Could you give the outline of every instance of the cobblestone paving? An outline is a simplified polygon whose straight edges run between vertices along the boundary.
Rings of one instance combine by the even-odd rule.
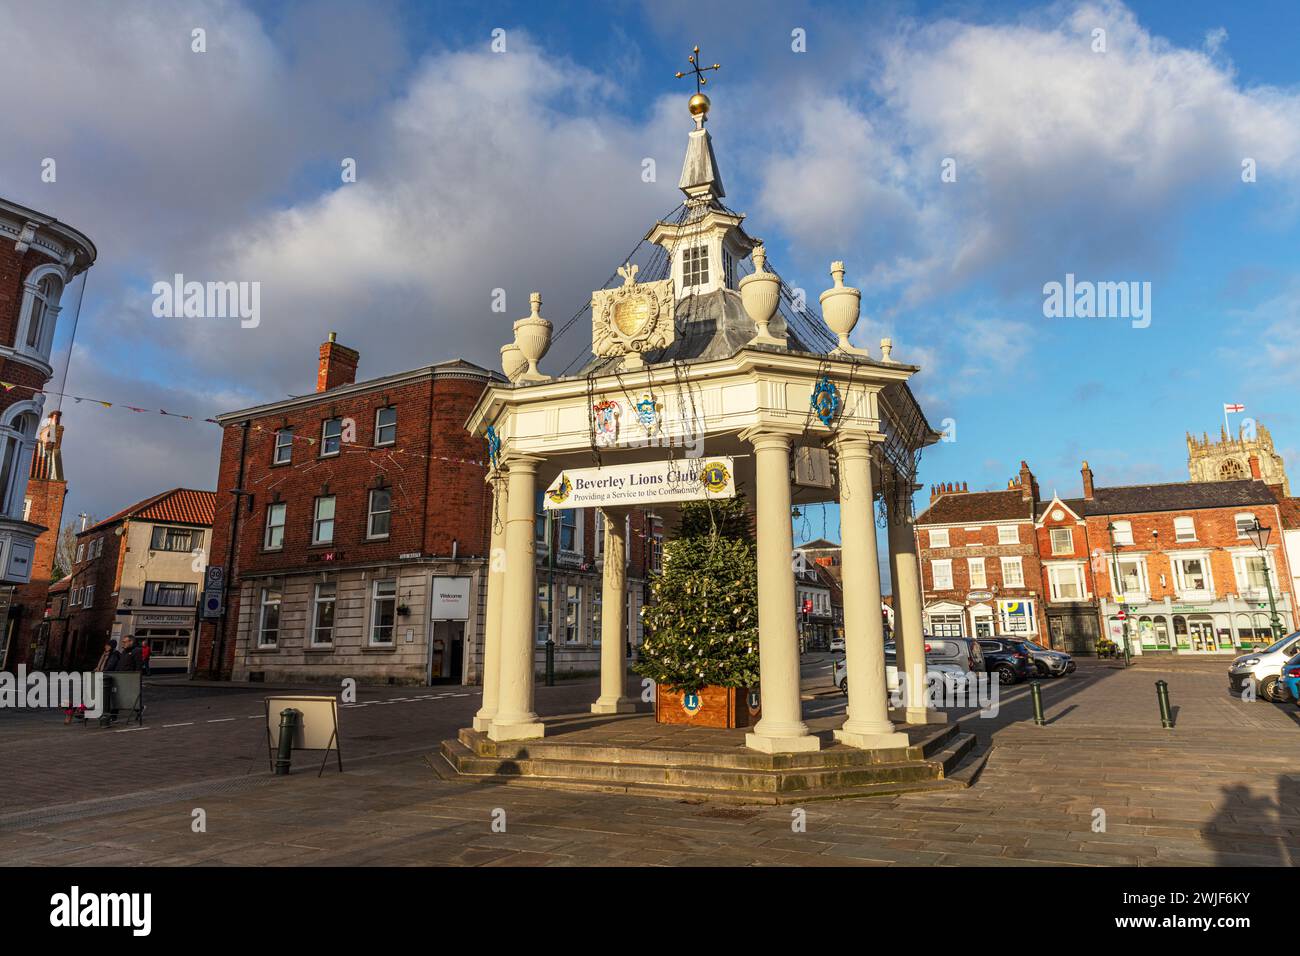
[[[966,717],[962,725],[995,747],[980,781],[970,790],[809,804],[806,808],[744,807],[639,797],[443,782],[408,745],[432,749],[477,707],[477,698],[404,701],[352,710],[343,719],[352,736],[392,736],[391,740],[355,743],[345,774],[298,772],[287,778],[271,779],[261,765],[236,789],[230,789],[229,769],[247,770],[246,737],[229,721],[212,726],[201,748],[193,737],[168,744],[161,729],[146,748],[147,732],[103,735],[104,745],[62,743],[65,727],[42,727],[30,742],[23,728],[0,729],[0,754],[91,762],[101,786],[112,787],[115,767],[146,768],[160,745],[174,769],[147,789],[135,768],[125,775],[136,796],[80,809],[60,820],[43,784],[17,786],[28,802],[43,793],[41,818],[0,818],[0,862],[11,865],[674,865],[1292,865],[1300,861],[1300,720],[1296,707],[1243,702],[1227,696],[1224,661],[1142,661],[1127,671],[1103,662],[1085,662],[1072,677],[1042,684],[1049,725],[1033,727],[1026,686],[1005,694],[997,718]],[[228,716],[260,710],[260,693],[222,690],[211,701],[180,698],[173,702],[178,724],[191,712]],[[539,709],[557,714],[591,698],[594,684],[539,688]],[[1178,715],[1175,730],[1161,730],[1152,683],[1165,678]],[[804,710],[826,714],[844,705],[811,678]],[[69,767],[66,793],[85,801],[88,792]],[[207,833],[190,832],[195,807],[207,814]],[[409,697],[438,692],[389,690],[381,697]],[[163,783],[190,785],[190,791],[169,797]],[[803,833],[792,827],[799,810],[807,814]]]

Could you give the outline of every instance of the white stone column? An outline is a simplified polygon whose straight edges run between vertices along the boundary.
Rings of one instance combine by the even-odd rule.
[[[537,469],[542,459],[523,455],[509,458],[505,540],[506,563],[499,644],[500,656],[497,710],[488,732],[490,738],[498,741],[543,737],[544,729],[534,710],[534,624],[536,611],[535,494]]]
[[[881,607],[881,593],[871,471],[871,443],[866,437],[841,435],[836,441],[838,468],[846,665],[849,694],[845,724],[834,733],[837,741],[863,749],[907,747],[908,735],[895,731],[889,717]]]
[[[498,470],[488,480],[492,495],[491,532],[488,562],[484,649],[482,706],[473,719],[473,729],[482,732],[487,732],[497,711],[500,680],[500,636],[505,580],[507,478]]]
[[[758,603],[762,716],[752,732],[746,735],[747,747],[769,753],[820,750],[820,739],[810,734],[802,718],[799,651],[797,639],[789,461],[790,435],[757,427],[741,434],[755,449],[757,494],[756,499]]]
[[[628,511],[623,508],[603,508],[605,532],[602,584],[601,641],[601,692],[598,700],[591,705],[591,712],[597,714],[629,713],[636,710],[636,701],[626,695],[626,661],[624,652],[627,620],[627,611],[625,521]]]
[[[900,677],[906,673],[905,706],[900,716],[910,724],[945,723],[948,717],[944,712],[927,710],[925,645],[923,627],[923,605],[915,534],[910,515],[906,513],[906,502],[890,501],[889,539],[895,618],[895,639]]]

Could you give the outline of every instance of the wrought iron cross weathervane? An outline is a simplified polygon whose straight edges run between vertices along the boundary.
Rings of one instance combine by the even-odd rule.
[[[701,68],[699,64],[699,48],[697,44],[693,49],[693,54],[688,59],[692,66],[690,72],[695,78],[697,85],[697,94],[702,93],[702,88],[707,82],[707,78],[703,74],[708,71],[715,71],[720,69],[720,64],[715,63],[711,66]],[[680,71],[675,74],[676,78],[683,78],[688,73]]]

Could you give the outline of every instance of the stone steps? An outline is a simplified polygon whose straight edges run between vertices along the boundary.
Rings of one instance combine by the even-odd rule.
[[[494,742],[474,730],[462,729],[457,739],[443,741],[440,751],[430,758],[430,764],[444,779],[600,792],[650,794],[674,798],[774,804],[858,796],[887,795],[925,790],[968,787],[975,781],[988,755],[975,753],[976,738],[954,724],[912,730],[912,743],[908,747],[871,751],[833,745],[814,753],[766,754],[735,748],[701,748],[644,747],[543,740]]]

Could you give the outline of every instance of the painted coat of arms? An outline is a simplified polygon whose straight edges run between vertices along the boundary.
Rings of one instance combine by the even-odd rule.
[[[595,291],[592,298],[593,353],[598,356],[626,356],[622,367],[632,368],[642,366],[641,353],[665,348],[673,341],[675,333],[674,318],[675,297],[670,279],[647,283],[636,283],[635,276],[640,267],[630,263],[617,270],[624,281],[623,285],[614,289]]]
[[[663,406],[653,394],[646,393],[634,405],[637,421],[645,431],[652,434],[658,431],[660,426],[660,418]]]
[[[594,404],[592,408],[594,437],[598,446],[607,447],[617,443],[618,435],[619,417],[621,413],[621,407],[617,401],[606,400]]]

